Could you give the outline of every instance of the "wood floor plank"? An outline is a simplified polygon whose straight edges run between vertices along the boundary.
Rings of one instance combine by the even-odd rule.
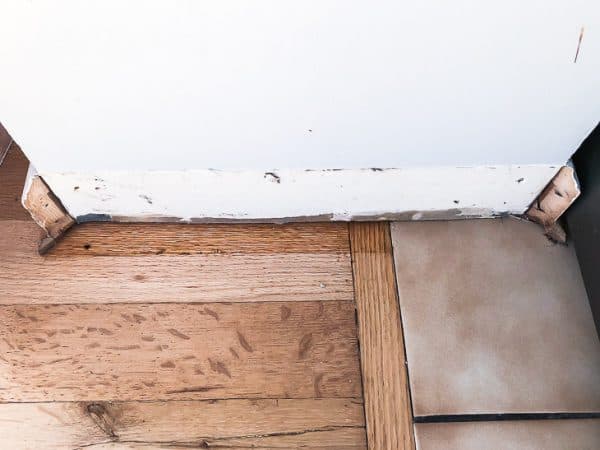
[[[328,253],[250,252],[251,241],[244,242],[247,253],[215,253],[187,255],[117,256],[38,256],[36,246],[41,230],[31,221],[8,221],[0,221],[0,304],[31,304],[169,302],[239,302],[262,301],[353,300],[352,278],[349,253],[340,252]],[[219,239],[224,240],[225,230]]]
[[[368,444],[369,449],[415,449],[413,426],[401,321],[394,272],[392,247],[388,223],[351,223],[349,228],[351,244],[360,349]]]
[[[0,401],[54,401],[174,399],[360,397],[361,387],[353,302],[287,302],[282,303],[58,305],[21,305],[0,307],[3,331],[0,341]]]
[[[39,258],[38,249],[38,245],[40,240],[45,234],[44,230],[40,227],[30,218],[29,220],[4,220],[0,219],[0,269],[4,267],[4,260],[14,256],[27,256],[33,258]]]
[[[314,300],[327,301],[352,299],[350,259],[347,255],[312,254],[276,255],[212,255],[133,257],[103,257],[99,258],[77,257],[60,260],[51,258],[23,257],[2,258],[0,262],[0,304],[84,303],[217,302],[298,301]]]
[[[5,220],[31,220],[30,216],[21,204],[21,197],[28,168],[29,162],[23,153],[17,145],[13,143],[0,166],[0,221]]]
[[[158,445],[151,445],[140,443],[128,443],[124,444],[120,443],[107,443],[93,446],[93,450],[172,450],[173,446],[168,444]],[[304,450],[352,450],[365,447],[360,447],[344,445],[331,445],[321,446],[318,441],[311,445],[307,445],[301,442],[301,444],[289,446],[292,448],[301,448]],[[261,444],[256,446],[246,445],[241,445],[231,440],[227,445],[212,447],[226,449],[253,448],[263,450],[274,450],[287,447],[277,444],[266,445],[265,440],[264,439]],[[323,432],[319,436],[330,435],[331,432]]]
[[[52,251],[53,256],[113,256],[193,254],[271,253],[349,253],[348,229],[345,223],[301,223],[277,225],[273,224],[169,224],[145,223],[141,224],[121,223],[88,223],[75,226],[67,235]]]
[[[235,400],[89,403],[85,402],[0,404],[0,447],[24,449],[59,449],[87,447],[98,448],[137,448],[210,447],[259,447],[296,448],[302,446],[318,448],[328,447],[365,448],[364,416],[362,402],[354,399],[283,399]]]

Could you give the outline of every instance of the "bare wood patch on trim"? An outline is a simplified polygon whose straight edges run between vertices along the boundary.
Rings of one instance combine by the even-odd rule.
[[[566,236],[560,227],[556,225],[557,221],[561,216],[580,195],[580,189],[576,178],[574,169],[569,166],[563,166],[533,203],[526,213],[527,217],[543,226],[547,235],[557,241],[562,242],[566,241]]]
[[[24,192],[23,205],[30,214],[34,220],[47,234],[47,239],[42,240],[40,244],[39,250],[41,254],[45,253],[76,221],[66,212],[59,199],[55,196],[47,185],[40,176],[27,174],[30,178],[26,183],[26,192]]]
[[[401,320],[395,280],[389,223],[351,223],[349,228],[351,242],[352,262],[358,318],[358,324],[368,443],[369,449],[414,449],[413,425]]]

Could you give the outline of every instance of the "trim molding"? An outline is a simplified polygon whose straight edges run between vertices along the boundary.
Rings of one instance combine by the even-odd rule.
[[[59,200],[41,177],[37,175],[30,164],[26,179],[22,199],[22,204],[34,220],[46,233],[46,237],[41,240],[38,249],[40,254],[44,254],[55,245],[56,241],[61,238],[70,227],[75,224],[75,220],[66,211]]]
[[[44,173],[40,174],[65,207],[69,214],[80,222],[101,220],[131,222],[223,222],[242,221],[281,222],[304,221],[424,220],[494,217],[509,214],[523,214],[560,167],[546,164],[519,166],[473,167],[439,167],[396,169],[318,170],[224,171],[217,170],[77,173]]]

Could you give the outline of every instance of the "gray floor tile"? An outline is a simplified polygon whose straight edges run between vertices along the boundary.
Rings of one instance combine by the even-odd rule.
[[[400,222],[392,224],[392,234],[414,414],[418,416],[452,414],[533,412],[600,412],[600,346],[573,248],[550,243],[537,225],[513,219],[441,222]]]
[[[600,449],[600,419],[570,419],[568,420],[536,420],[492,422],[441,423],[415,424],[415,436],[418,450],[596,450]]]

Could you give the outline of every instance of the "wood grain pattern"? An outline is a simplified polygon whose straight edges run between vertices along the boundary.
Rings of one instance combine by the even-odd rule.
[[[579,196],[581,191],[577,181],[574,168],[569,166],[563,166],[542,192],[536,199],[526,213],[527,217],[547,228],[553,225]]]
[[[349,256],[343,255],[296,254],[292,255],[277,254],[273,255],[212,255],[133,257],[102,257],[96,258],[78,257],[61,259],[17,256],[3,258],[0,274],[0,304],[85,303],[225,302],[292,301],[318,300],[325,301],[352,299],[352,287]]]
[[[163,402],[97,402],[18,404],[0,404],[0,444],[1,448],[36,449],[67,449],[84,447],[101,448],[162,448],[185,447],[201,448],[208,447],[230,448],[249,447],[295,448],[299,447],[328,448],[365,448],[365,435],[362,402],[358,399],[281,399],[245,400],[228,400]]]
[[[45,236],[45,233],[30,217],[29,220],[4,220],[0,219],[0,266],[3,270],[6,261],[13,257],[26,257],[34,259],[40,259],[37,252],[39,240]]]
[[[367,431],[368,447],[372,449],[415,449],[413,426],[401,321],[394,272],[392,249],[388,223],[351,223],[349,228],[351,243],[357,312]]]
[[[39,257],[37,245],[42,232],[19,203],[28,163],[21,153],[11,151],[0,171],[0,306],[0,448],[37,448],[153,449],[174,447],[356,449],[366,446],[347,224],[234,225],[88,224],[72,229],[45,258]],[[214,301],[249,302],[245,303],[199,303]]]
[[[250,253],[256,254],[283,253],[349,253],[349,247],[347,223],[316,223],[273,225],[275,224],[174,224],[86,223],[73,228],[68,234],[51,252],[56,256],[113,256],[213,254]]]
[[[350,302],[289,302],[283,303],[215,304],[24,305],[0,307],[3,329],[0,345],[0,401],[49,401],[173,399],[360,397],[360,377],[354,321],[354,305]]]
[[[62,236],[76,221],[68,214],[58,198],[54,194],[41,177],[36,175],[32,177],[30,181],[26,182],[27,186],[27,190],[24,194],[23,204],[37,224],[45,230],[50,238],[56,239]]]
[[[154,444],[150,445],[142,443],[133,443],[111,443],[99,444],[92,447],[95,450],[172,450],[174,447],[168,444],[156,445]],[[262,450],[275,450],[278,448],[287,448],[277,443],[270,445],[265,443],[266,439],[258,445],[254,447],[250,446],[245,446],[239,443],[239,441],[229,441],[229,443],[223,446],[212,446],[216,448],[234,449],[241,448],[259,448]],[[329,450],[353,450],[357,448],[356,446],[340,446],[336,445],[330,446],[319,446],[318,441],[313,445],[305,445],[303,444],[287,446],[293,448],[301,448],[307,450],[320,450],[324,449]],[[323,432],[322,435],[329,434],[329,432]],[[357,447],[361,449],[365,447]]]
[[[34,243],[39,232],[31,221],[0,221],[0,265],[0,304],[89,303],[218,302],[337,300],[353,300],[352,278],[349,253],[252,253],[250,240],[246,242],[246,253],[215,253],[187,255],[117,256],[73,256],[59,252],[52,252],[44,258],[39,257]],[[225,240],[228,232],[224,228],[220,239]],[[59,245],[70,242],[68,235]]]
[[[21,196],[29,164],[29,162],[23,153],[17,145],[13,143],[0,166],[0,220],[31,220],[29,213],[25,210],[21,204]]]

